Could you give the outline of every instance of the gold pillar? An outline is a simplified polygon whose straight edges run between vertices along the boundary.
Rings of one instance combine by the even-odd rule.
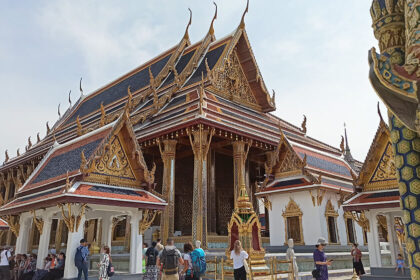
[[[175,157],[177,140],[163,140],[163,150],[159,141],[159,147],[163,163],[163,171],[162,190],[163,196],[168,204],[166,208],[162,213],[160,227],[161,225],[161,236],[164,243],[168,238],[173,236],[174,232],[174,226],[175,194]]]
[[[246,184],[246,177],[245,179],[246,173],[245,166],[246,160],[250,145],[247,146],[247,150],[245,152],[245,147],[246,143],[241,140],[237,141],[234,141],[232,145],[233,145],[233,152],[234,174],[234,193],[235,209],[237,206],[237,202],[239,195],[240,187],[242,183],[246,187],[247,193],[250,193],[248,186]]]
[[[207,157],[212,137],[214,134],[214,129],[204,129],[202,125],[199,125],[199,127],[193,131],[188,130],[187,132],[189,136],[194,155],[194,170],[193,193],[192,237],[193,242],[200,240],[203,248],[207,248]]]

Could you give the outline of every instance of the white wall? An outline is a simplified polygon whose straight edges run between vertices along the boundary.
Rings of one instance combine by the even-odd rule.
[[[330,199],[335,209],[338,209],[339,217],[337,217],[337,226],[340,245],[347,245],[347,232],[343,214],[344,214],[342,207],[338,208],[339,195],[335,192],[327,192],[324,197],[320,206],[313,206],[312,199],[308,190],[290,193],[277,193],[271,194],[269,198],[272,203],[272,209],[269,214],[270,228],[270,246],[277,246],[284,245],[286,237],[285,236],[285,226],[284,219],[282,215],[291,198],[297,203],[303,213],[302,220],[303,234],[305,245],[315,245],[319,237],[324,237],[328,242],[328,235],[327,224],[325,216],[325,210],[327,201]],[[363,231],[355,221],[354,224],[356,235],[356,239],[359,244],[363,244]],[[316,195],[316,191],[312,191],[312,195]]]

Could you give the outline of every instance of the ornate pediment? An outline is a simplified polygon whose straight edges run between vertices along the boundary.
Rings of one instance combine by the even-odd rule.
[[[209,78],[212,84],[212,87],[216,90],[217,94],[222,96],[230,100],[255,109],[261,110],[253,93],[246,77],[243,69],[237,56],[235,51],[233,51],[223,66],[216,69],[210,70],[206,61],[207,72],[211,74],[209,74]]]
[[[110,176],[114,176],[121,177],[128,179],[135,180],[136,178],[130,164],[119,137],[115,135],[112,139],[109,144],[105,149],[105,153],[103,154],[102,158],[98,160],[95,164],[95,169],[94,173],[99,174]]]
[[[276,165],[273,169],[273,173],[276,179],[295,175],[302,174],[302,169],[306,164],[300,158],[295,152],[289,145],[283,145],[278,154],[278,160]]]
[[[392,149],[391,143],[389,142],[388,142],[379,162],[373,174],[370,179],[369,183],[379,182],[384,181],[391,180],[395,180],[396,178],[396,171]]]

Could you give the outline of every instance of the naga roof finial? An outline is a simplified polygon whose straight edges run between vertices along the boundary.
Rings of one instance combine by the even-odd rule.
[[[58,110],[57,112],[60,120],[61,117],[60,106],[61,105],[59,102],[58,106]]]
[[[213,19],[212,19],[210,27],[209,32],[213,37],[214,35],[214,29],[213,25],[215,20],[216,20],[217,16],[217,5],[214,1],[213,3],[215,6],[215,13]]]
[[[190,26],[191,26],[192,22],[192,11],[189,7],[188,9],[190,14],[189,21],[185,30],[184,36],[183,39],[185,39],[189,41],[189,35],[188,31]]]
[[[50,134],[51,129],[50,129],[48,121],[46,122],[47,134],[47,135]]]
[[[17,148],[17,156],[20,156],[20,150],[21,149]]]
[[[29,136],[28,139],[28,148],[31,148],[32,147],[31,136]]]
[[[243,29],[245,27],[245,23],[244,20],[245,16],[248,11],[249,5],[249,0],[247,0],[247,4],[242,16],[241,21],[239,27]]]
[[[8,150],[6,148],[5,153],[5,161],[3,162],[8,162],[9,160]]]
[[[83,95],[82,82],[82,76],[80,79],[79,88],[81,95],[82,98],[84,94]]]
[[[306,115],[303,115],[304,118],[302,123],[301,126],[301,130],[305,135],[307,131],[306,122],[307,124],[307,119]]]
[[[37,143],[39,143],[41,141],[40,137],[40,133],[38,131],[37,136]]]
[[[68,94],[68,99],[70,108],[72,106],[71,95],[71,89]]]

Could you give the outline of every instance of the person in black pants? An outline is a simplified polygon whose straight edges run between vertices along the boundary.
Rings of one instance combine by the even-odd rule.
[[[244,266],[244,261],[246,262],[247,258],[248,260],[248,255],[246,251],[242,248],[240,240],[236,240],[234,244],[234,250],[231,251],[230,259],[234,260],[233,261],[234,275],[234,279],[237,280],[246,280],[247,276],[247,274],[246,270]]]

